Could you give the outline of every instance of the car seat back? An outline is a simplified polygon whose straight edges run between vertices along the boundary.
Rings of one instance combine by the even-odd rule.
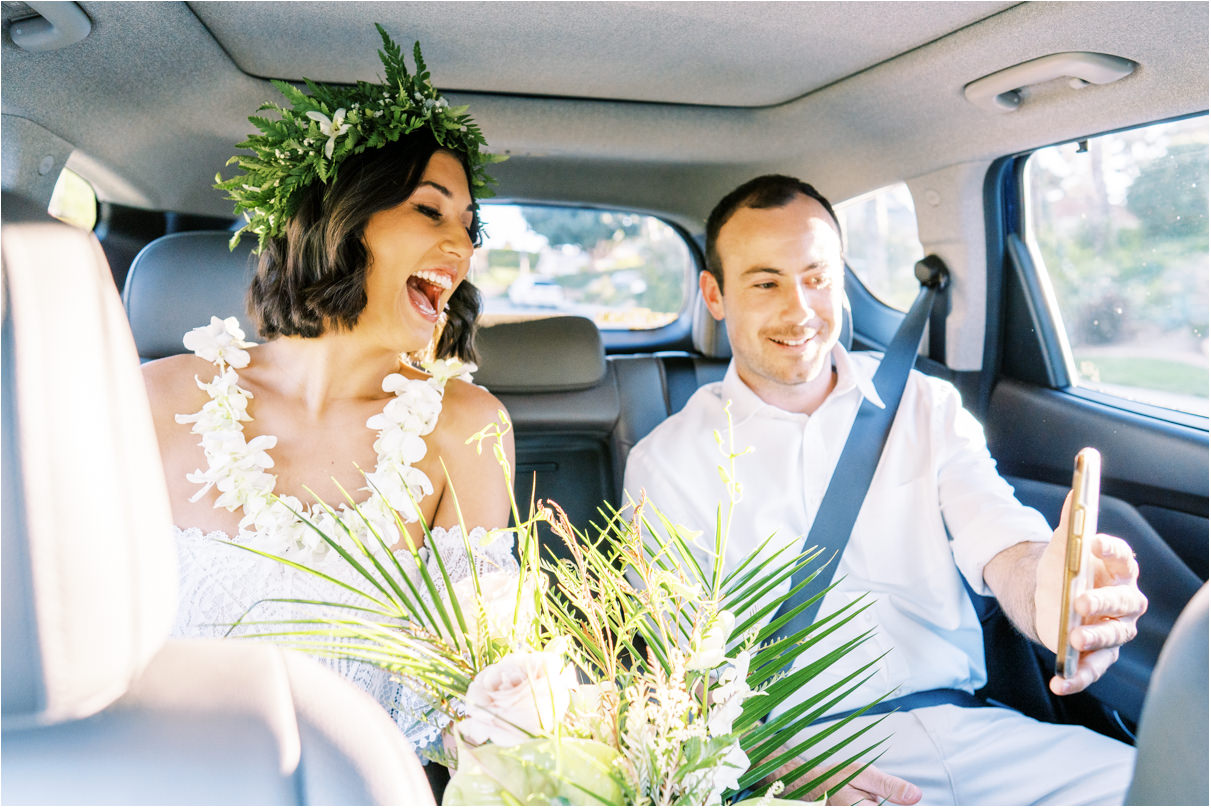
[[[607,362],[597,325],[584,317],[562,316],[488,326],[480,331],[476,341],[481,361],[476,381],[497,395],[508,409],[514,428],[517,458],[514,478],[516,496],[525,517],[532,498],[556,501],[576,526],[586,530],[591,522],[604,524],[598,510],[604,502],[617,501],[621,474],[611,439],[622,405],[613,365]],[[539,541],[557,557],[567,557],[567,549],[544,528]]]
[[[98,244],[91,234],[51,220],[40,207],[5,192],[2,203],[3,365],[2,641],[2,709],[0,801],[13,804],[432,804],[432,794],[416,757],[382,706],[319,662],[268,643],[234,640],[167,640],[176,607],[177,564],[169,503],[152,422],[133,342]]]
[[[1180,614],[1160,654],[1149,684],[1136,739],[1137,753],[1136,767],[1126,800],[1127,805],[1209,805],[1208,767],[1208,677],[1209,632],[1208,615],[1209,589],[1204,583]]]
[[[149,243],[136,255],[127,274],[122,296],[140,359],[146,361],[184,352],[182,337],[192,328],[208,324],[211,316],[237,317],[249,338],[257,339],[245,306],[245,297],[255,269],[255,257],[252,253],[252,240],[247,238],[233,251],[229,247],[230,231],[190,231],[163,236]]]

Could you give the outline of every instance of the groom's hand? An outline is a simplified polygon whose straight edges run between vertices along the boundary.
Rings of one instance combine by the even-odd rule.
[[[827,796],[826,805],[880,805],[884,804],[911,805],[920,801],[922,797],[921,789],[909,782],[869,765],[845,785],[837,789],[834,784],[842,781],[851,774],[862,767],[857,764],[850,764],[834,775],[821,786],[811,792],[806,799],[814,801]],[[813,769],[795,780],[785,780],[804,761],[797,759],[786,763],[763,781],[769,785],[778,780],[782,780],[787,793],[817,777],[820,770]]]

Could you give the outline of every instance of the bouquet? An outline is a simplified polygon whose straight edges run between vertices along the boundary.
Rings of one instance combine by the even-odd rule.
[[[323,611],[289,626],[267,627],[255,636],[276,636],[313,653],[359,659],[390,670],[428,706],[420,719],[444,728],[442,743],[420,752],[453,771],[443,799],[448,804],[549,804],[714,805],[816,795],[826,782],[844,785],[873,745],[827,767],[823,763],[862,732],[846,728],[853,716],[812,733],[804,731],[868,678],[865,666],[814,692],[810,681],[865,639],[863,634],[799,668],[790,663],[867,606],[862,598],[791,637],[778,633],[794,613],[770,620],[788,595],[773,596],[801,568],[817,561],[815,552],[800,552],[787,563],[764,562],[759,547],[729,574],[721,568],[731,514],[742,492],[734,474],[736,454],[717,434],[731,501],[720,505],[717,531],[709,543],[666,518],[653,503],[640,500],[621,510],[602,505],[600,525],[574,526],[555,502],[532,503],[524,518],[513,500],[519,569],[476,571],[475,547],[466,542],[471,575],[455,582],[437,554],[435,575],[409,542],[413,565],[402,565],[370,524],[350,525],[329,507],[337,530],[317,533],[351,567],[353,584],[293,561],[277,560],[326,579],[357,594],[361,604],[307,603]],[[511,426],[505,413],[472,439],[480,450],[490,444],[508,482],[512,478],[501,440]],[[545,522],[568,549],[564,560],[540,554],[536,528]],[[770,776],[792,762],[786,781],[808,779],[786,794]]]

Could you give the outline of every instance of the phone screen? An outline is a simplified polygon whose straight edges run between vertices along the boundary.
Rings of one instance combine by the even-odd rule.
[[[1088,569],[1089,543],[1097,532],[1098,506],[1100,491],[1101,457],[1097,449],[1085,448],[1077,454],[1074,465],[1073,494],[1069,515],[1060,613],[1059,642],[1056,664],[1056,674],[1064,678],[1070,678],[1075,675],[1079,660],[1079,651],[1072,646],[1068,634],[1082,621],[1075,610],[1075,600],[1088,586]]]

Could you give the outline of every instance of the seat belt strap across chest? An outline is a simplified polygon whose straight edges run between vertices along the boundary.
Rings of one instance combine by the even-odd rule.
[[[873,384],[884,406],[880,407],[867,398],[863,400],[803,546],[804,552],[816,547],[827,561],[815,579],[819,586],[796,589],[813,571],[806,565],[797,570],[791,581],[792,595],[781,604],[773,619],[778,620],[824,589],[832,579],[872,480],[912,368],[936,298],[946,286],[949,271],[939,257],[931,255],[916,263],[915,272],[922,289],[893,337],[873,378]],[[798,612],[778,633],[780,637],[794,636],[812,625],[822,599],[818,599]]]

